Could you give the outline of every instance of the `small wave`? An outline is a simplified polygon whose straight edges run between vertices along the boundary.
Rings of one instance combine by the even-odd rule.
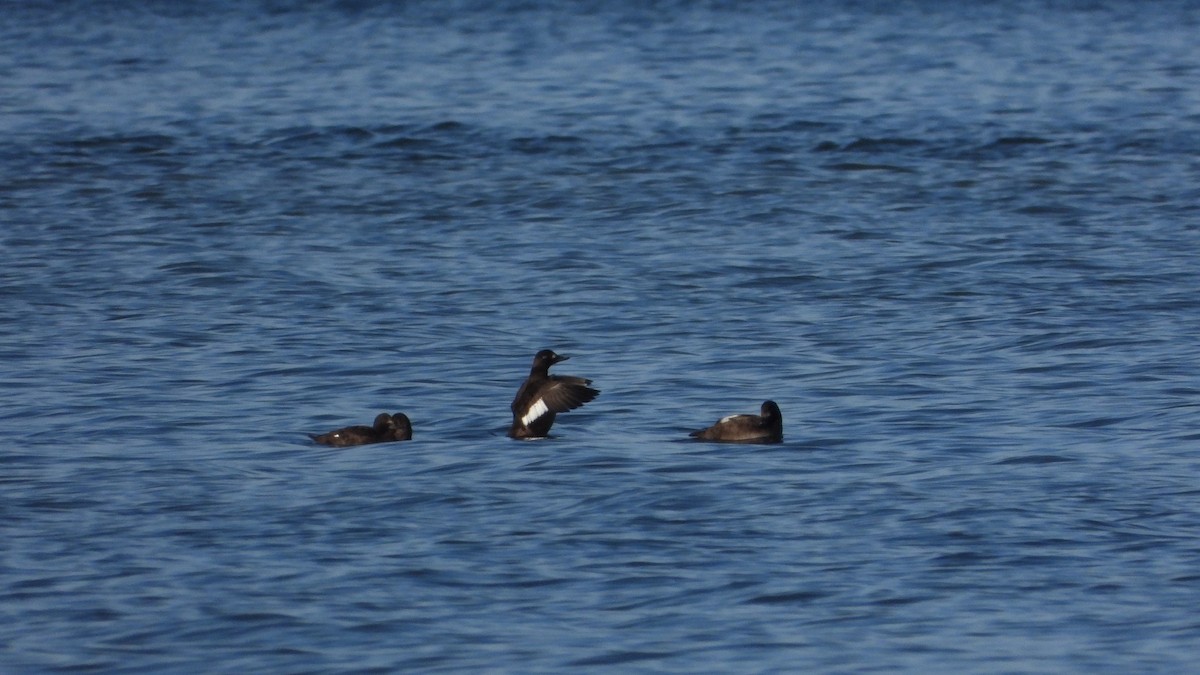
[[[1081,429],[1102,428],[1122,423],[1133,418],[1132,417],[1098,417],[1060,425],[1064,428]]]
[[[1051,143],[1049,139],[1033,136],[1013,136],[1009,137],[1002,137],[994,141],[985,147],[1009,147],[1027,145],[1041,145]]]
[[[1065,462],[1072,462],[1077,460],[1072,458],[1054,455],[1026,455],[1022,456],[1011,457],[992,463],[995,465],[1018,465],[1033,464],[1038,465]]]
[[[760,595],[745,601],[749,604],[769,604],[767,605],[780,604],[805,603],[826,597],[829,594],[816,591],[796,591],[792,592]]]
[[[557,153],[576,154],[583,149],[584,139],[580,137],[567,135],[549,135],[537,137],[519,137],[512,140],[510,145],[514,151],[526,154],[546,154]]]
[[[104,150],[116,148],[123,148],[134,154],[149,154],[159,152],[174,145],[176,141],[175,137],[159,134],[143,134],[141,135],[119,135],[103,136],[80,139],[71,142],[67,145],[80,150]]]
[[[374,137],[374,133],[361,127],[345,126],[333,127],[294,127],[282,129],[269,134],[261,143],[266,146],[278,146],[292,148],[313,145],[321,145],[332,142],[343,141],[351,141],[355,142],[364,141]]]
[[[933,562],[940,565],[957,567],[980,563],[988,559],[985,555],[971,551],[962,551],[958,552],[940,555],[934,558]]]
[[[878,171],[900,173],[915,173],[914,170],[904,167],[886,164],[859,163],[851,162],[844,162],[827,165],[826,168],[839,171],[859,172],[864,171]]]
[[[919,139],[899,138],[860,138],[842,147],[842,151],[853,152],[891,152],[897,149],[919,146],[923,144]]]
[[[672,653],[666,652],[623,651],[616,651],[572,661],[567,665],[578,666],[588,666],[615,665],[671,657]]]

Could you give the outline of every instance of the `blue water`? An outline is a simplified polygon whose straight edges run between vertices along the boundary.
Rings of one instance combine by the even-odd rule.
[[[1200,4],[1105,2],[652,3],[6,3],[0,21],[0,670],[138,672],[1195,672],[1200,629]],[[602,396],[557,421],[550,441],[508,440],[509,401],[541,347],[573,355],[555,370],[593,379]],[[776,446],[705,445],[685,436],[726,414],[755,411],[766,397],[783,408],[786,442]],[[305,435],[369,421],[380,411],[408,413],[415,441],[331,451]]]

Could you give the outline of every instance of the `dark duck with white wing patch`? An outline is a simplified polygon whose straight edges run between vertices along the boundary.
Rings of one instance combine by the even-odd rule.
[[[690,436],[702,440],[751,443],[774,443],[782,441],[782,417],[780,409],[774,401],[768,400],[762,403],[760,415],[742,414],[727,416],[708,428],[690,433]]]
[[[529,376],[520,387],[512,403],[513,422],[507,436],[518,439],[539,438],[547,436],[557,414],[577,408],[594,399],[601,392],[590,387],[591,381],[582,377],[549,375],[548,370],[554,364],[570,358],[547,349],[538,352],[534,358]]]

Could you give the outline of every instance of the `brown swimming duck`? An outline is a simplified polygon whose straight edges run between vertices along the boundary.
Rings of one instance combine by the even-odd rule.
[[[372,426],[358,425],[343,428],[319,435],[309,435],[317,443],[334,447],[344,447],[383,442],[412,440],[412,429],[410,419],[403,413],[392,414],[380,413],[375,419]]]
[[[708,428],[690,433],[690,436],[701,440],[754,443],[773,443],[782,441],[782,417],[780,409],[774,401],[768,400],[762,403],[760,415],[738,414],[725,417]]]

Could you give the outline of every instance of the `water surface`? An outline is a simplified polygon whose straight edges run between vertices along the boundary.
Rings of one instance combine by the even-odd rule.
[[[476,3],[20,3],[0,17],[0,311],[0,539],[0,662],[8,672],[60,670],[257,672],[629,670],[651,672],[1183,672],[1200,648],[1200,492],[1198,478],[1200,99],[1196,3],[1011,2],[952,7],[939,3],[596,4]],[[547,441],[507,440],[508,405],[535,351],[546,346],[575,357],[555,370],[593,378],[602,396],[559,420]],[[783,408],[786,442],[772,447],[692,443],[685,435],[729,413],[754,411],[768,397]],[[331,451],[305,435],[369,420],[385,409],[414,419],[415,441]]]

